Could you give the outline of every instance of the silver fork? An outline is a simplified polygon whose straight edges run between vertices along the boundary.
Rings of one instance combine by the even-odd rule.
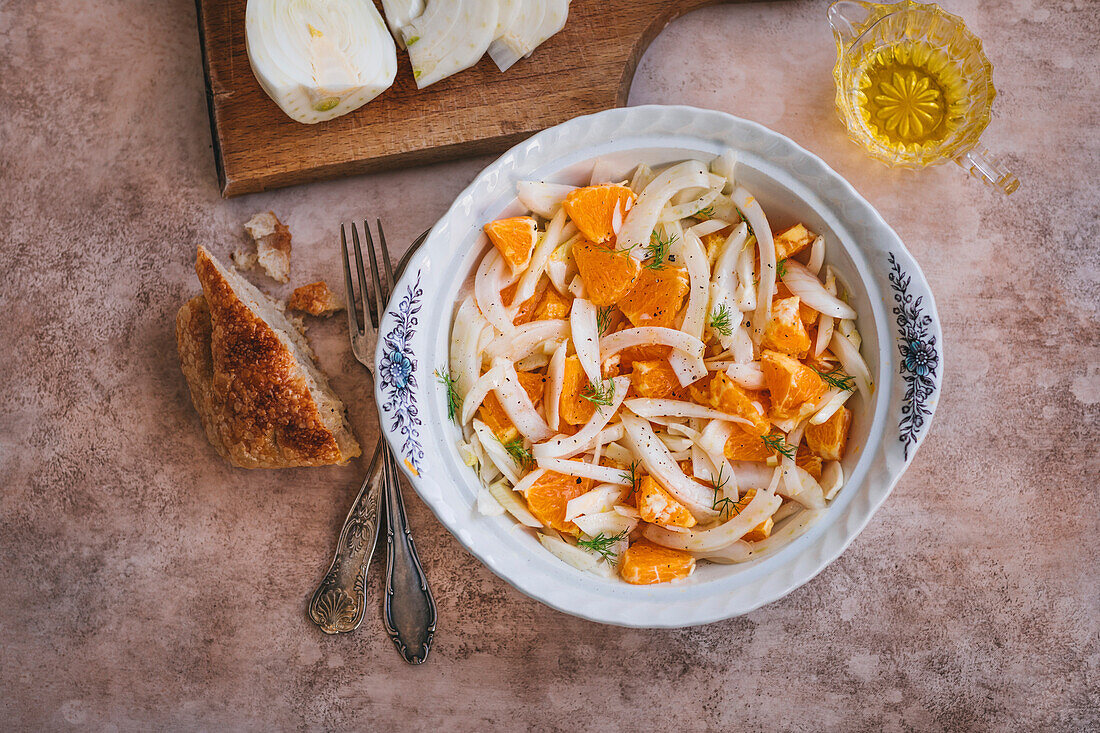
[[[380,505],[384,502],[387,515],[387,547],[388,551],[384,613],[387,632],[406,661],[415,664],[425,662],[435,630],[436,609],[410,534],[401,495],[396,461],[385,442],[379,439],[365,480],[345,521],[329,571],[311,599],[309,613],[312,620],[326,633],[340,633],[355,630],[361,624],[365,611],[365,574],[371,558],[379,529],[378,514]],[[357,308],[344,226],[340,225],[349,332],[353,353],[374,378],[374,355],[380,319],[385,310],[394,281],[384,231],[377,221],[384,273],[380,273],[370,228],[364,223],[372,276],[369,290],[365,274],[358,231],[353,223],[351,228],[362,312]],[[401,273],[409,258],[423,242],[429,232],[424,232],[413,243],[398,264],[397,273]]]

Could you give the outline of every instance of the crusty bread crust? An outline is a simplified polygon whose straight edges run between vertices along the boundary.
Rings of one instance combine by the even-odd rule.
[[[361,450],[343,416],[343,406],[311,363],[303,363],[312,356],[300,334],[279,333],[245,301],[264,296],[253,288],[242,295],[241,283],[231,283],[225,270],[200,247],[195,268],[205,293],[186,302],[177,315],[177,339],[181,366],[208,437],[219,453],[234,465],[247,468],[268,468],[338,464],[360,455]]]
[[[343,300],[332,291],[324,280],[297,287],[292,293],[287,302],[287,307],[292,310],[304,312],[317,317],[326,317],[344,308]]]

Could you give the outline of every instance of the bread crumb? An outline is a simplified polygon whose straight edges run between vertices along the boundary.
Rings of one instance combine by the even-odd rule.
[[[254,268],[258,263],[257,254],[253,251],[249,251],[243,246],[237,248],[231,255],[232,261],[236,269],[242,271]]]
[[[257,251],[255,256],[258,263],[271,278],[279,282],[285,283],[289,281],[291,245],[291,236],[288,228],[280,222],[272,211],[257,213],[243,226],[256,243]],[[243,255],[241,260],[250,261],[247,255]],[[237,263],[237,253],[234,253],[234,262]]]
[[[287,305],[288,309],[304,312],[314,316],[323,317],[329,316],[345,307],[342,299],[334,292],[330,288],[325,281],[319,281],[296,288],[288,300]]]

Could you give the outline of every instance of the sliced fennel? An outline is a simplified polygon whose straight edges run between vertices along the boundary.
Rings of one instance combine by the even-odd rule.
[[[631,250],[631,255],[640,259],[645,256],[645,246],[649,244],[651,236],[659,220],[661,212],[674,195],[685,189],[707,187],[712,183],[705,167],[699,161],[689,160],[670,167],[660,173],[648,184],[639,196],[637,201],[626,217],[617,235],[617,248],[624,250]]]
[[[488,48],[496,33],[501,0],[429,0],[423,13],[409,22],[402,30],[418,88],[422,88],[476,64]]]
[[[542,528],[542,523],[530,513],[525,502],[512,490],[508,488],[505,482],[498,481],[490,484],[487,488],[491,494],[517,521],[526,526],[534,528]]]
[[[737,312],[737,305],[734,301],[734,295],[737,285],[736,263],[748,239],[748,226],[743,223],[735,228],[719,247],[710,285],[710,300],[708,313],[713,317],[724,309],[727,314]],[[734,330],[741,324],[733,322],[733,318],[726,318],[730,323],[712,329],[724,349],[732,348],[734,341]]]
[[[480,486],[477,498],[477,506],[479,513],[485,516],[499,516],[504,514],[506,510],[492,494],[486,486]]]
[[[537,47],[563,28],[568,16],[569,0],[501,0],[502,16],[496,36],[488,48],[488,53],[501,71],[505,71],[522,57],[529,55]]]
[[[391,85],[396,73],[396,49],[380,15],[369,0],[248,0],[246,11],[246,48],[252,69],[262,88],[287,115],[298,122],[313,124],[351,112],[377,96]]]
[[[576,188],[575,186],[537,181],[519,181],[517,185],[517,197],[521,203],[537,215],[550,220],[560,208],[562,200],[572,191]]]
[[[424,0],[381,0],[386,21],[399,47],[405,49],[405,41],[401,31],[409,25],[411,20],[424,12]]]
[[[570,565],[581,571],[594,571],[597,567],[597,557],[563,540],[544,533],[539,533],[538,538],[541,544],[553,554]]]

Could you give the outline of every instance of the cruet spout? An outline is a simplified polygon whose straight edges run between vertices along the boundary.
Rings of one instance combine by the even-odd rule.
[[[829,7],[827,17],[829,23],[833,30],[839,51],[843,54],[852,44],[859,35],[863,26],[875,8],[881,7],[877,4],[855,0],[840,0]]]

